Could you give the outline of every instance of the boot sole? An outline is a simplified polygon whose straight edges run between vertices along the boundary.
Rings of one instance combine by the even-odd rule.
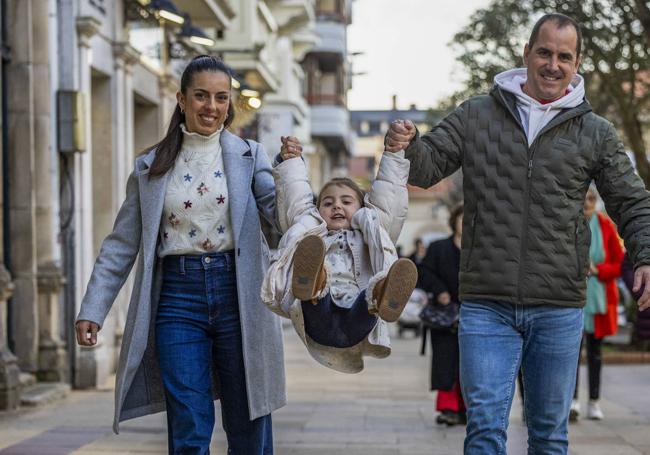
[[[383,295],[381,299],[378,303],[378,314],[380,318],[387,322],[394,322],[398,319],[407,303],[416,284],[418,275],[416,265],[410,260],[402,257],[392,264],[387,275]]]
[[[323,264],[325,253],[325,247],[324,243],[320,237],[314,235],[310,235],[301,240],[294,254],[292,281],[292,292],[295,298],[303,301],[307,301],[315,297],[316,293],[316,282]]]

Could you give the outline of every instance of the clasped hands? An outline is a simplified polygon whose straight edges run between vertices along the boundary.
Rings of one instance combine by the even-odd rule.
[[[392,122],[385,137],[384,142],[385,150],[389,152],[395,152],[406,149],[416,134],[416,128],[412,121],[397,119]]]

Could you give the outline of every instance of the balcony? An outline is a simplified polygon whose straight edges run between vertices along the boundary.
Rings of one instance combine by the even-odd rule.
[[[312,50],[312,52],[319,53],[333,53],[345,56],[347,52],[347,48],[346,25],[339,22],[323,22],[319,21],[316,25],[316,34],[320,40]]]
[[[339,105],[321,105],[311,105],[311,126],[312,136],[323,141],[329,150],[349,152],[350,148],[350,129],[349,112],[345,106]]]

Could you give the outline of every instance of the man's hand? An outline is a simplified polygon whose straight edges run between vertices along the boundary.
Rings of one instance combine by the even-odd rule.
[[[416,136],[416,129],[413,123],[409,120],[403,120],[399,119],[392,122],[386,135],[384,140],[385,150],[389,152],[395,152],[406,149],[411,141]]]
[[[97,333],[99,330],[99,326],[95,323],[90,321],[84,320],[80,320],[75,325],[77,341],[80,346],[92,346],[96,345],[97,341]]]
[[[302,151],[302,147],[299,140],[295,137],[289,136],[288,137],[282,136],[281,139],[282,145],[280,153],[282,160],[285,161],[292,158],[296,158],[301,157]]]
[[[437,298],[437,302],[442,305],[448,305],[451,301],[451,297],[449,293],[448,292],[444,292],[440,294],[439,294]]]
[[[633,293],[637,293],[642,290],[642,293],[637,302],[640,312],[650,307],[650,265],[644,265],[637,268],[634,273]]]

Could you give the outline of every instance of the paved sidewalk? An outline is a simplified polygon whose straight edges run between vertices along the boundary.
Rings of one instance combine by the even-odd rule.
[[[428,358],[418,356],[419,340],[395,338],[393,356],[384,360],[368,360],[365,371],[356,375],[343,375],[322,367],[311,360],[295,335],[287,330],[285,339],[289,405],[273,415],[276,455],[405,455],[460,454],[465,427],[439,427],[434,422],[433,397],[428,391]],[[75,391],[64,401],[41,408],[0,414],[0,455],[34,454],[45,455],[161,454],[166,453],[166,435],[164,413],[123,423],[121,435],[113,435],[110,427],[113,408],[113,394],[110,388],[96,391]],[[602,422],[582,421],[570,427],[571,453],[585,455],[635,454],[650,453],[650,365],[634,366],[606,366],[603,374],[604,396],[602,403],[606,419]],[[521,422],[519,400],[515,398],[509,434],[509,454],[525,454],[526,431]],[[213,454],[226,454],[224,436],[218,423],[213,440]]]

